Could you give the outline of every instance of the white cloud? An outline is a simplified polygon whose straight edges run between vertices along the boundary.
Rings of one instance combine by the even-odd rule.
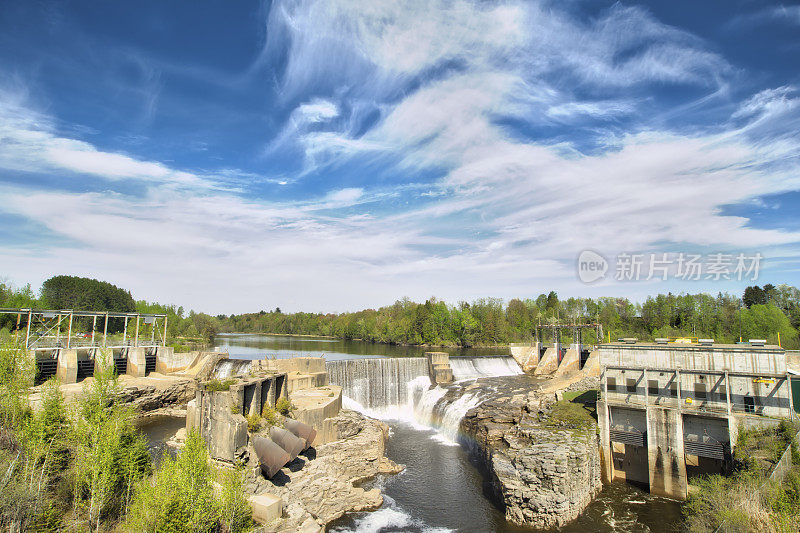
[[[337,105],[333,102],[321,99],[316,99],[312,101],[298,106],[294,115],[299,121],[303,122],[316,123],[325,121],[336,117],[340,114]]]
[[[89,143],[58,135],[52,119],[28,107],[22,95],[0,90],[0,169],[33,172],[67,171],[78,174],[88,174],[107,180],[133,179],[158,182],[181,186],[208,187],[211,183],[194,174],[169,168],[161,163],[141,160],[125,154],[98,150]]]

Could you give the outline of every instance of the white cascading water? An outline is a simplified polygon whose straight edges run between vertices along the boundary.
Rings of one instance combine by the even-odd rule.
[[[468,410],[480,404],[486,397],[488,391],[479,389],[467,392],[450,401],[444,397],[449,389],[439,386],[431,387],[431,382],[427,374],[427,361],[423,358],[386,358],[337,361],[327,362],[326,367],[330,382],[343,387],[343,405],[347,408],[358,410],[372,417],[387,420],[399,420],[414,425],[438,428],[440,442],[453,445],[457,437],[460,421]],[[513,357],[451,357],[450,361],[456,381],[461,381],[485,377],[493,377],[523,374]]]
[[[251,361],[247,360],[238,360],[226,359],[219,362],[215,367],[213,373],[213,377],[217,379],[226,379],[231,377],[248,373],[250,369]]]
[[[483,356],[481,357],[450,357],[450,364],[456,381],[460,381],[479,378],[518,375],[523,373],[516,361],[512,357],[504,356]]]

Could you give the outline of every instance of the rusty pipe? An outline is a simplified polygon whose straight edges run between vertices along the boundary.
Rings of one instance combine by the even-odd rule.
[[[291,459],[289,460],[294,460],[303,450],[305,446],[305,441],[297,437],[287,430],[273,426],[270,430],[270,438],[288,453]]]
[[[262,437],[255,437],[253,444],[260,466],[262,472],[266,478],[271,478],[286,464],[292,460],[289,454],[280,446],[268,438]]]
[[[317,432],[313,427],[303,422],[292,419],[286,419],[284,423],[284,427],[297,437],[303,439],[305,442],[305,449],[308,449],[313,443],[316,436]]]

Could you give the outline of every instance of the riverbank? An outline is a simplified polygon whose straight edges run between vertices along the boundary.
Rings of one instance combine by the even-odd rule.
[[[488,349],[509,350],[509,343],[501,344],[490,344],[478,343],[466,345],[452,344],[421,344],[388,342],[359,338],[304,334],[264,332],[220,332],[216,335],[220,337],[231,336],[257,336],[286,337],[302,339],[324,339],[338,341],[353,341],[385,346],[409,347],[425,349],[445,348],[446,349]]]

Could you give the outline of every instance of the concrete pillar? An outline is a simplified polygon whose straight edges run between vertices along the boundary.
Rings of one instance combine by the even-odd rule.
[[[163,374],[171,373],[174,369],[174,347],[167,347],[161,346],[156,348],[156,372]]]
[[[558,366],[557,374],[565,374],[574,371],[580,370],[580,358],[579,343],[570,345]]]
[[[604,401],[596,403],[600,437],[601,472],[602,482],[609,485],[613,480],[613,460],[610,437],[610,423],[607,403]]]
[[[62,384],[77,383],[77,349],[59,349],[57,357],[58,358],[57,377]]]
[[[130,347],[127,351],[128,355],[127,374],[133,377],[144,377],[146,374],[146,355],[145,348],[135,347]]]
[[[682,415],[679,410],[657,407],[647,407],[647,436],[650,492],[657,495],[680,500],[686,499],[688,492],[684,447],[684,439]]]
[[[534,375],[546,375],[551,374],[558,369],[558,344],[556,343],[554,347],[547,348],[545,352],[534,371]]]
[[[445,352],[426,352],[426,356],[428,363],[428,367],[429,377],[432,383],[437,384],[453,383],[454,378],[451,366],[449,360],[449,354]]]

